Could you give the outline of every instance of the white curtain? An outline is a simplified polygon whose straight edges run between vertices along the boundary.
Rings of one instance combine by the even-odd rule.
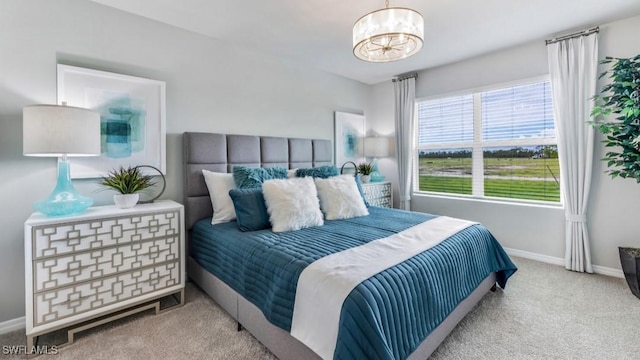
[[[564,199],[566,226],[566,236],[565,266],[568,270],[593,273],[586,216],[591,181],[594,141],[594,129],[587,124],[594,105],[592,98],[596,93],[598,54],[598,36],[597,32],[587,36],[581,36],[552,43],[547,46],[553,98],[554,112],[558,141],[558,151],[560,163],[562,191]]]
[[[415,76],[400,80],[394,80],[395,108],[395,119],[396,149],[399,178],[399,193],[400,209],[410,210],[410,206],[412,183],[412,165],[416,155],[413,150],[414,132],[415,80]]]

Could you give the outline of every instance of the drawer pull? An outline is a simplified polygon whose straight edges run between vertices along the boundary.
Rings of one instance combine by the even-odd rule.
[[[152,284],[150,285],[156,284],[162,279],[171,275],[167,274],[167,275],[164,275],[151,279],[144,280],[139,282],[141,283],[145,283]]]
[[[71,303],[72,302],[83,301],[91,297],[93,295],[88,295],[84,296],[80,296],[79,298],[75,299],[67,299],[67,300],[57,304],[56,305],[60,306]]]
[[[156,251],[151,251],[147,253],[141,254],[139,255],[142,256],[149,256],[158,254],[162,251],[158,250]]]
[[[68,275],[69,274],[73,271],[80,271],[82,270],[90,267],[94,265],[84,265],[86,266],[81,266],[77,268],[72,269],[68,269],[52,272],[51,273],[51,274],[55,274],[64,273]]]

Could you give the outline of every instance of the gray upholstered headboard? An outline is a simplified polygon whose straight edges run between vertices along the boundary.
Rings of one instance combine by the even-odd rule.
[[[189,132],[185,132],[183,138],[185,171],[184,188],[184,198],[186,229],[190,230],[198,220],[212,216],[212,206],[206,185],[202,173],[202,169],[217,172],[231,172],[233,165],[243,165],[257,167],[272,167],[279,166],[291,169],[333,164],[332,145],[331,140],[321,140],[222,134]]]

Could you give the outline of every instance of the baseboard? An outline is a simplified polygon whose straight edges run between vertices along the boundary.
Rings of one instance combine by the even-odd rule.
[[[541,262],[557,265],[564,266],[564,259],[556,257],[510,248],[503,248],[508,254],[514,256]],[[622,270],[613,268],[596,265],[592,265],[594,273],[609,276],[620,278],[624,278],[624,274]]]
[[[620,278],[625,278],[623,271],[619,269],[615,269],[613,268],[596,265],[592,265],[593,269],[595,273],[603,275],[615,277]]]
[[[0,322],[0,335],[8,333],[14,331],[27,328],[26,327],[26,319],[23,315],[23,317],[18,318],[2,322]]]

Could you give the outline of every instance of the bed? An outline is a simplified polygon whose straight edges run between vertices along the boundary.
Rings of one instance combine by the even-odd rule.
[[[425,359],[433,352],[455,326],[496,283],[504,287],[508,278],[516,269],[495,239],[482,225],[426,214],[370,207],[369,215],[352,219],[328,221],[322,226],[277,234],[269,230],[240,232],[234,222],[211,225],[212,205],[201,170],[223,173],[230,172],[233,166],[307,168],[332,164],[332,143],[328,140],[299,139],[204,133],[185,133],[183,137],[185,168],[185,206],[188,248],[187,275],[200,287],[246,329],[280,359],[301,359],[336,358]],[[324,300],[304,310],[301,294],[314,290],[307,270],[327,259],[348,253],[350,249],[391,239],[419,227],[438,224],[462,224],[460,230],[453,231],[444,240],[381,271],[374,271],[362,281],[358,280],[345,293],[345,298],[331,299],[335,291],[324,291],[331,301],[338,301],[342,306],[322,308]],[[333,330],[326,331],[315,322],[323,322],[324,318],[335,318]],[[326,334],[336,334],[327,344],[318,344]]]

